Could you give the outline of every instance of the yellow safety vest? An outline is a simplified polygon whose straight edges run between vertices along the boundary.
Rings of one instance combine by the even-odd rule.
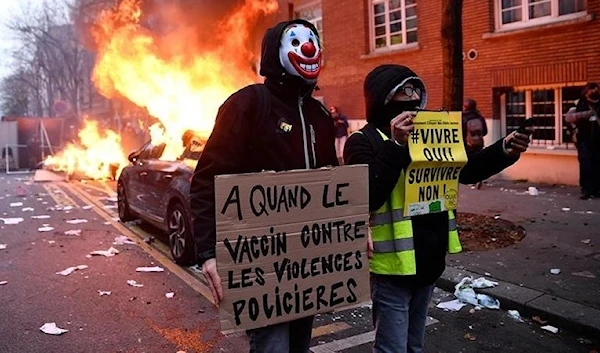
[[[412,223],[410,217],[404,217],[403,211],[404,201],[404,194],[405,174],[403,170],[399,179],[390,196],[383,206],[370,214],[370,227],[373,243],[373,256],[370,261],[370,271],[377,274],[392,275],[416,275],[416,265]],[[449,227],[448,253],[458,253],[462,251],[462,247],[458,235],[455,216],[453,211],[448,211]],[[377,129],[383,140],[389,139],[384,133]]]

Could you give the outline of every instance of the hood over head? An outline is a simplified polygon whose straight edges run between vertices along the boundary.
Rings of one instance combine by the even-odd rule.
[[[412,105],[410,109],[424,109],[427,103],[427,92],[424,84],[415,72],[405,66],[390,64],[385,64],[377,67],[368,74],[365,80],[364,87],[364,91],[366,107],[366,118],[368,122],[380,128],[389,127],[389,123],[396,115],[400,114],[403,110],[393,106],[393,104],[389,104],[400,87],[409,82],[410,82],[417,88],[421,89],[420,99],[411,101],[403,102],[405,106]]]
[[[313,60],[318,56],[320,67],[320,55],[321,45],[317,30],[314,25],[307,21],[302,19],[281,22],[266,31],[262,43],[262,48],[260,70],[260,74],[269,80],[283,84],[290,84],[315,87],[316,81],[316,75],[313,71],[313,77],[308,73],[309,78],[298,76],[298,72],[292,72],[296,67],[301,71],[300,63],[304,69],[306,66],[303,61],[306,53],[315,57]],[[282,37],[287,27],[294,24],[306,26],[312,32],[316,40],[312,46],[308,45],[303,48],[302,45],[298,46],[297,55],[294,56],[299,58],[300,62],[294,62],[294,67],[288,61],[289,71],[281,64],[283,59],[280,54],[280,50],[282,45]],[[307,70],[314,70],[312,63]]]

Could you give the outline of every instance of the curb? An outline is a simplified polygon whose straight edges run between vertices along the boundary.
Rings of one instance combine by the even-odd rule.
[[[497,287],[485,289],[478,289],[477,292],[487,294],[499,300],[502,310],[517,310],[524,316],[538,316],[561,329],[566,328],[575,332],[588,334],[594,337],[600,337],[600,310],[595,308],[591,307],[516,284],[502,281],[488,276],[484,277],[499,283]],[[455,285],[459,283],[462,278],[469,276],[476,278],[485,276],[476,272],[447,266],[442,276],[436,283],[439,288],[454,293]]]

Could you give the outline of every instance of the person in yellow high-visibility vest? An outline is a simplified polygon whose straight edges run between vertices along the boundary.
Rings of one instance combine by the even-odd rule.
[[[421,79],[409,68],[397,65],[381,65],[367,75],[364,86],[367,126],[349,137],[344,150],[344,160],[346,164],[369,164],[369,176],[370,233],[368,245],[370,257],[371,293],[373,304],[373,319],[376,331],[373,353],[422,353],[428,304],[431,298],[434,283],[444,271],[446,252],[455,253],[462,251],[456,228],[456,220],[452,211],[404,218],[404,172],[411,160],[407,146],[408,137],[413,128],[412,120],[417,109],[423,109],[427,102],[427,92]],[[469,161],[461,171],[459,181],[464,184],[473,184],[497,173],[516,162],[520,154],[528,148],[529,140],[528,135],[515,132],[477,153],[469,154]]]

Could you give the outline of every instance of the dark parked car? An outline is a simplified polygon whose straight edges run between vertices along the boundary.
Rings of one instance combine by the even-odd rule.
[[[204,139],[194,133],[186,133],[183,138],[185,150],[180,158],[176,161],[159,160],[164,151],[165,145],[153,146],[150,142],[129,155],[130,165],[124,168],[118,180],[117,188],[118,198],[118,210],[121,221],[126,222],[139,218],[163,230],[168,236],[168,242],[173,257],[176,263],[184,265],[189,265],[193,263],[195,258],[195,251],[189,206],[189,194],[191,178],[195,167],[205,143]]]

